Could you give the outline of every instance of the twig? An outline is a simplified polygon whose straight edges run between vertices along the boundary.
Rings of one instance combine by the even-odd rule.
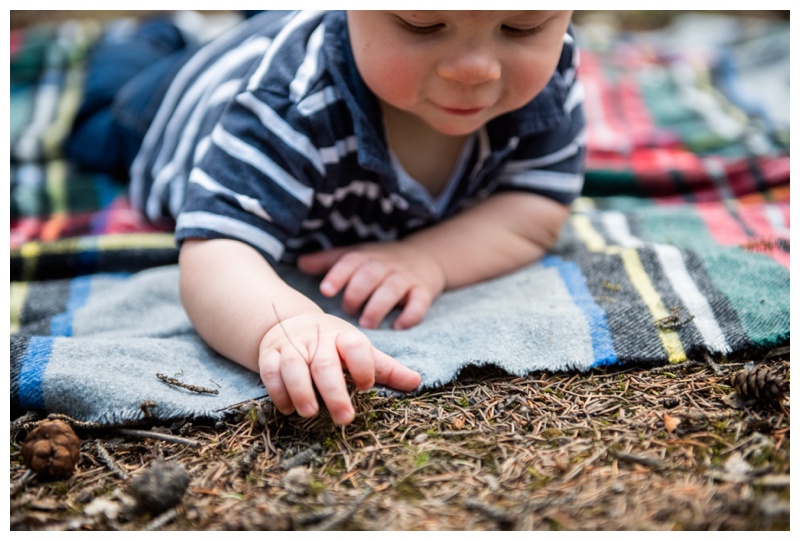
[[[673,330],[681,327],[693,320],[696,316],[690,315],[686,318],[682,319],[680,318],[681,310],[679,306],[674,306],[670,308],[670,315],[656,320],[656,326],[664,330]]]
[[[232,411],[234,412],[243,406],[252,403],[256,403],[261,400],[268,399],[269,395],[264,395],[236,403],[217,410],[215,411]]]
[[[174,378],[169,377],[157,372],[156,377],[167,384],[186,389],[190,391],[202,394],[211,394],[215,395],[220,394],[218,390],[195,385],[182,382]]]
[[[280,317],[277,311],[277,307],[273,301],[271,304],[278,324],[281,330],[295,350],[296,350],[301,357],[305,358],[301,350],[297,345],[289,334],[286,330]],[[317,345],[319,342],[319,334],[320,330],[317,327]],[[315,358],[316,350],[312,356],[311,354],[311,360]]]
[[[76,420],[64,414],[52,413],[47,416],[47,419],[52,420],[60,420],[65,422],[74,428],[84,429],[91,430],[99,429],[103,428],[103,425],[93,422],[85,422]]]
[[[23,474],[16,482],[11,485],[10,489],[10,493],[12,497],[14,496],[31,481],[36,478],[36,473],[28,469]]]
[[[495,522],[503,529],[510,529],[514,523],[514,519],[505,511],[495,506],[487,504],[475,498],[470,498],[465,501],[465,508],[479,511]]]
[[[683,368],[693,368],[699,366],[705,366],[704,363],[692,360],[689,360],[682,363],[676,364],[671,364],[664,366],[659,366],[648,370],[649,373],[658,373],[672,371]]]
[[[95,444],[95,448],[103,461],[114,474],[119,478],[123,480],[127,480],[129,476],[119,465],[104,446],[101,441],[97,440]]]
[[[191,446],[198,446],[202,444],[199,441],[181,437],[145,430],[122,428],[118,428],[117,432],[124,435],[162,440],[171,443],[176,443]]]
[[[595,462],[599,458],[607,452],[606,448],[602,448],[596,452],[596,453],[586,460],[580,463],[571,471],[564,477],[563,481],[565,482],[570,480],[576,476],[588,466]]]
[[[34,411],[29,411],[24,414],[11,422],[11,433],[22,428],[29,424],[38,421],[41,417],[41,413]]]
[[[486,429],[476,428],[478,429],[464,430],[445,430],[436,432],[431,435],[433,436],[451,437],[456,436],[470,436],[490,432]]]
[[[347,521],[359,508],[365,499],[373,493],[372,487],[368,487],[349,505],[341,512],[336,514],[320,523],[315,530],[322,531],[326,531],[336,529],[341,524]]]
[[[177,516],[177,508],[172,508],[162,513],[146,525],[143,529],[145,531],[152,531],[160,529],[161,527],[175,519]]]
[[[612,455],[619,460],[626,462],[634,463],[642,465],[658,471],[668,469],[671,467],[661,460],[655,458],[619,452],[614,451],[610,451]]]
[[[142,401],[140,404],[140,408],[143,413],[145,418],[151,420],[155,418],[152,409],[157,406],[156,402],[152,401]]]
[[[261,446],[260,442],[256,441],[240,458],[237,463],[237,468],[240,475],[245,476],[252,470],[255,465],[256,460],[261,450]]]
[[[786,354],[790,352],[790,346],[780,347],[772,349],[765,355],[763,361],[773,357],[782,355]]]
[[[721,375],[724,373],[723,372],[718,365],[717,365],[709,354],[705,353],[704,356],[706,363],[712,368],[716,375]]]
[[[287,471],[295,467],[304,465],[312,461],[317,455],[321,448],[319,443],[312,444],[312,446],[296,455],[281,462],[280,468]]]

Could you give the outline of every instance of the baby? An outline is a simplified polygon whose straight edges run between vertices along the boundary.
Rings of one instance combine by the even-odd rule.
[[[336,423],[347,424],[356,416],[345,384],[344,371],[362,391],[378,383],[405,391],[418,387],[421,376],[375,348],[360,329],[321,310],[314,302],[286,284],[272,267],[279,262],[293,262],[305,273],[321,275],[320,290],[327,297],[341,294],[344,312],[359,315],[359,327],[376,328],[397,307],[392,327],[401,331],[418,324],[441,292],[505,274],[539,259],[553,245],[582,185],[585,137],[581,87],[575,79],[578,56],[571,33],[569,11],[356,11],[257,15],[168,68],[168,89],[138,98],[159,106],[131,167],[131,191],[134,203],[154,222],[173,221],[180,248],[180,296],[199,335],[220,354],[258,373],[277,409],[307,417],[319,413],[316,390]],[[121,109],[138,94],[129,87],[116,94],[116,108]]]

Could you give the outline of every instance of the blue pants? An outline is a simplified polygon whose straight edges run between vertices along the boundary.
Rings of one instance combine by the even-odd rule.
[[[121,180],[128,180],[129,169],[173,77],[194,51],[188,48],[178,28],[166,16],[140,22],[133,31],[121,36],[110,33],[97,42],[88,59],[87,74],[83,90],[83,100],[64,148],[68,159],[84,170],[107,173]]]

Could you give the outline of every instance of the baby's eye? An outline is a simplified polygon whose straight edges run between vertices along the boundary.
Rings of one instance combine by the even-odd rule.
[[[507,25],[502,25],[501,30],[507,35],[511,37],[526,37],[531,36],[535,34],[540,30],[539,26],[528,28],[520,28]]]
[[[406,30],[414,34],[431,34],[435,32],[444,27],[444,24],[419,25],[415,25],[403,19],[398,18],[400,25]]]

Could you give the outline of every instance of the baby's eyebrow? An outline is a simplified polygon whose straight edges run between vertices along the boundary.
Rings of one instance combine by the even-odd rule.
[[[407,17],[412,18],[416,16],[425,15],[423,16],[439,15],[443,12],[439,11],[431,10],[400,10],[395,13],[402,14]]]
[[[509,16],[503,20],[507,21],[522,22],[526,24],[541,24],[553,16],[555,12],[551,10],[531,10],[529,11],[521,11]]]

